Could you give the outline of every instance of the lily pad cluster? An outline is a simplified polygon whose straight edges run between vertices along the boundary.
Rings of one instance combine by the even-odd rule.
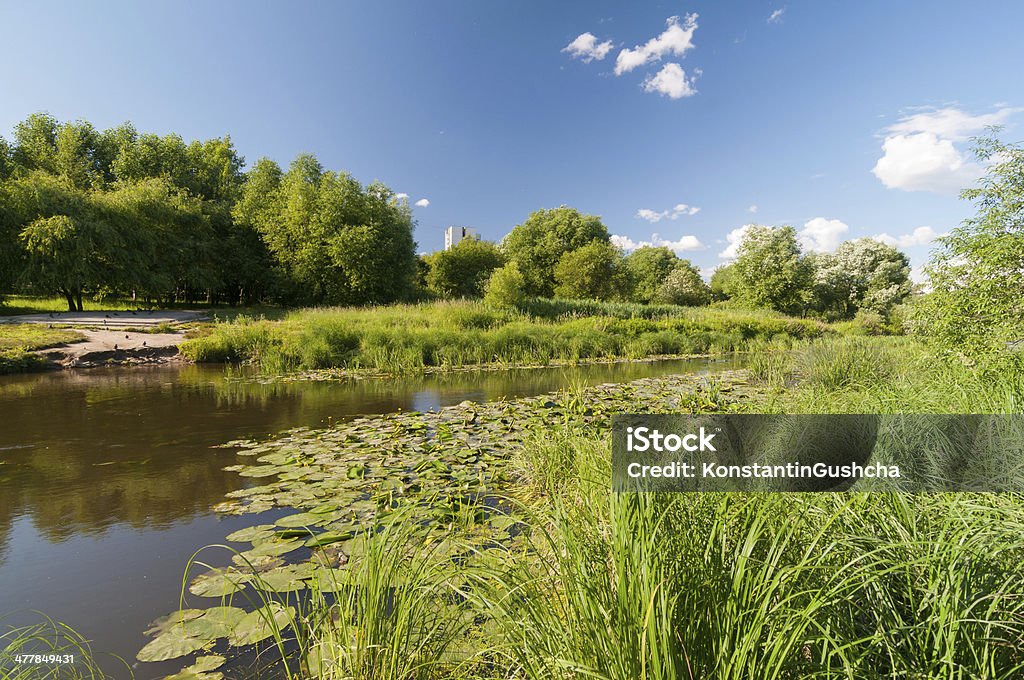
[[[253,462],[226,468],[257,482],[253,486],[233,492],[216,510],[230,514],[260,513],[278,507],[293,510],[270,523],[257,524],[231,533],[225,540],[242,545],[228,566],[213,568],[195,577],[188,585],[189,594],[201,598],[228,598],[247,589],[262,591],[261,602],[314,587],[325,593],[343,589],[383,521],[393,513],[414,509],[418,534],[442,556],[455,559],[461,550],[452,539],[456,535],[483,549],[515,541],[522,527],[498,499],[516,493],[518,472],[509,461],[524,441],[558,421],[605,429],[615,412],[679,413],[746,390],[742,372],[719,373],[712,391],[703,378],[690,374],[643,379],[627,383],[598,385],[581,391],[483,404],[468,402],[429,413],[407,412],[360,418],[326,429],[294,428],[269,441],[237,440],[225,444]],[[272,635],[274,622],[286,627],[290,613],[284,605],[271,604],[250,612],[224,604],[206,609],[185,609],[155,622],[149,634],[156,637],[137,654],[140,661],[167,660],[210,648],[221,638],[236,647],[259,643]],[[216,680],[220,672],[197,663],[174,678]]]

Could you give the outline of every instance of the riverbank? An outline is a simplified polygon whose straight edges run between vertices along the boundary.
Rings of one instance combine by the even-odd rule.
[[[232,321],[206,326],[181,346],[182,353],[192,361],[245,363],[274,374],[325,369],[368,369],[392,374],[431,367],[454,368],[469,366],[524,366],[606,359],[640,359],[653,356],[721,354],[745,349],[755,343],[769,343],[788,348],[793,342],[836,333],[824,323],[761,311],[537,299],[519,310],[500,310],[470,301],[360,308],[325,308],[292,311],[278,321],[241,316]]]
[[[60,368],[86,368],[115,365],[147,365],[180,359],[179,347],[185,338],[185,329],[207,318],[205,313],[185,310],[108,309],[85,312],[54,312],[0,316],[0,374],[6,374]]]
[[[620,412],[1019,412],[1024,389],[1018,372],[953,364],[904,339],[839,338],[820,341],[753,369],[706,376],[674,376],[582,388],[495,404],[465,403],[433,413],[408,412],[358,420],[331,428],[293,430],[265,441],[229,441],[247,461],[230,469],[255,481],[217,509],[238,516],[290,507],[289,514],[227,536],[232,566],[210,570],[190,564],[185,610],[152,630],[156,637],[138,656],[149,661],[201,650],[201,668],[247,657],[256,646],[268,656],[284,652],[311,677],[558,678],[566,668],[610,678],[769,677],[946,678],[950,663],[971,677],[1014,678],[1024,667],[1018,641],[1023,634],[1024,503],[1019,496],[977,494],[615,495],[609,491],[608,418]],[[226,677],[241,677],[255,669],[225,663]]]

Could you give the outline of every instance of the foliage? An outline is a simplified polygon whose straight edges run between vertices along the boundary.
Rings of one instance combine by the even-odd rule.
[[[554,294],[555,285],[554,270],[564,254],[582,247],[594,241],[609,242],[610,238],[607,228],[597,216],[581,214],[578,210],[565,206],[553,209],[544,209],[533,212],[523,223],[512,229],[502,242],[502,247],[509,258],[516,262],[526,282],[527,295],[550,297]]]
[[[930,335],[944,346],[975,355],[997,352],[1024,339],[1024,295],[1024,147],[1001,143],[994,136],[978,140],[976,153],[988,168],[978,187],[963,191],[962,197],[975,203],[977,212],[940,241],[940,247],[926,270],[932,287],[919,311]]]
[[[425,284],[429,290],[441,296],[451,298],[477,298],[483,295],[485,286],[493,271],[504,264],[504,256],[495,244],[474,238],[468,238],[462,240],[450,249],[436,252],[425,258],[429,269],[425,276]]]
[[[658,288],[654,301],[661,304],[672,304],[686,306],[702,306],[710,303],[710,289],[701,276],[699,270],[687,260],[681,260],[662,282]]]
[[[891,246],[869,238],[841,242],[834,253],[819,253],[814,259],[814,290],[817,310],[829,319],[850,319],[860,311],[875,313],[884,317],[910,294],[911,289],[909,260],[904,254]]]
[[[745,233],[738,250],[738,256],[734,264],[736,280],[736,296],[744,303],[754,307],[765,307],[787,313],[799,313],[803,310],[813,270],[801,253],[795,230],[791,226],[777,227],[751,226]]]
[[[646,304],[654,302],[660,286],[666,278],[681,262],[674,252],[666,247],[643,246],[635,250],[623,259],[623,267],[630,290],[629,298],[633,301]]]
[[[596,240],[581,247],[563,254],[554,269],[554,277],[556,284],[554,292],[556,297],[607,300],[614,296],[618,290],[621,255],[617,249],[608,242]]]
[[[737,271],[734,264],[726,264],[716,267],[712,274],[709,286],[712,300],[717,301],[724,301],[736,296],[738,282]]]
[[[237,221],[252,226],[261,234],[275,260],[279,262],[289,281],[294,299],[321,303],[344,304],[386,303],[409,297],[413,289],[417,269],[411,212],[406,204],[397,200],[389,189],[378,183],[363,187],[350,175],[326,171],[312,155],[300,155],[285,174],[271,161],[262,158],[253,169],[233,213]]]
[[[486,283],[484,300],[487,305],[499,308],[516,308],[520,306],[527,300],[526,287],[526,280],[520,270],[517,261],[511,261],[493,272]]]

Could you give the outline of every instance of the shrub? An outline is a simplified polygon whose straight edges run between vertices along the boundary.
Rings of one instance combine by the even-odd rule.
[[[527,300],[525,279],[517,263],[513,261],[494,271],[486,285],[485,303],[494,307],[503,308],[516,308],[522,306]]]

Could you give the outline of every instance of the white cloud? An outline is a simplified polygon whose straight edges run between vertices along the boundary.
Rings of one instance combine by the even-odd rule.
[[[770,15],[767,21],[770,24],[781,23],[783,14],[787,8],[783,7],[773,11]]]
[[[579,59],[585,63],[588,63],[594,60],[603,60],[613,48],[613,43],[610,41],[598,42],[597,37],[587,31],[577,37],[564,48],[561,51],[569,54],[571,58]]]
[[[883,153],[871,172],[887,187],[908,191],[927,191],[941,193],[955,193],[972,184],[981,176],[983,169],[956,146],[983,130],[987,126],[1000,124],[1019,109],[1004,107],[990,114],[973,115],[952,107],[924,111],[904,117],[884,130]]]
[[[738,248],[744,236],[749,229],[755,225],[747,224],[729,232],[726,236],[727,247],[719,253],[719,257],[726,259],[735,259],[738,255]]]
[[[667,63],[656,75],[650,75],[642,82],[643,89],[647,92],[655,92],[667,96],[672,99],[678,99],[696,94],[697,90],[693,85],[695,78],[688,78],[685,71],[678,63]]]
[[[669,240],[662,238],[659,234],[654,233],[649,241],[634,242],[629,236],[615,235],[611,235],[611,241],[613,245],[626,251],[631,251],[644,246],[662,247],[666,247],[677,253],[701,249],[703,245],[696,236],[689,235],[685,235],[674,241]]]
[[[885,233],[880,234],[873,237],[874,239],[895,247],[904,248],[926,245],[930,243],[942,235],[937,233],[929,226],[922,226],[914,229],[912,233],[896,236],[895,237]]]
[[[395,194],[395,199],[398,200],[402,200],[410,198],[408,197],[410,196],[406,193],[400,192]]]
[[[1019,112],[1020,108],[1004,107],[991,114],[972,115],[958,109],[950,107],[905,116],[885,131],[890,134],[932,133],[939,137],[957,142],[966,140],[986,127],[1003,124],[1012,113]]]
[[[649,40],[644,44],[628,49],[622,49],[616,58],[615,75],[620,75],[650,62],[659,60],[666,54],[680,56],[693,47],[693,35],[698,26],[697,22],[698,14],[692,13],[685,16],[682,25],[678,16],[669,17],[666,30],[656,37]]]
[[[747,208],[747,212],[754,214],[758,212],[759,208],[757,204],[752,204]]]
[[[803,228],[798,235],[801,245],[806,249],[819,252],[831,252],[839,245],[843,236],[849,229],[848,225],[837,219],[827,219],[823,217],[816,217],[806,222]]]
[[[676,205],[670,210],[666,210],[659,212],[646,208],[642,208],[637,211],[636,216],[655,224],[663,219],[677,220],[680,216],[692,216],[699,212],[701,208],[681,203]]]
[[[424,208],[429,206],[430,205],[430,201],[426,198],[422,198],[422,199],[417,200],[414,205],[418,207],[422,207]]]

